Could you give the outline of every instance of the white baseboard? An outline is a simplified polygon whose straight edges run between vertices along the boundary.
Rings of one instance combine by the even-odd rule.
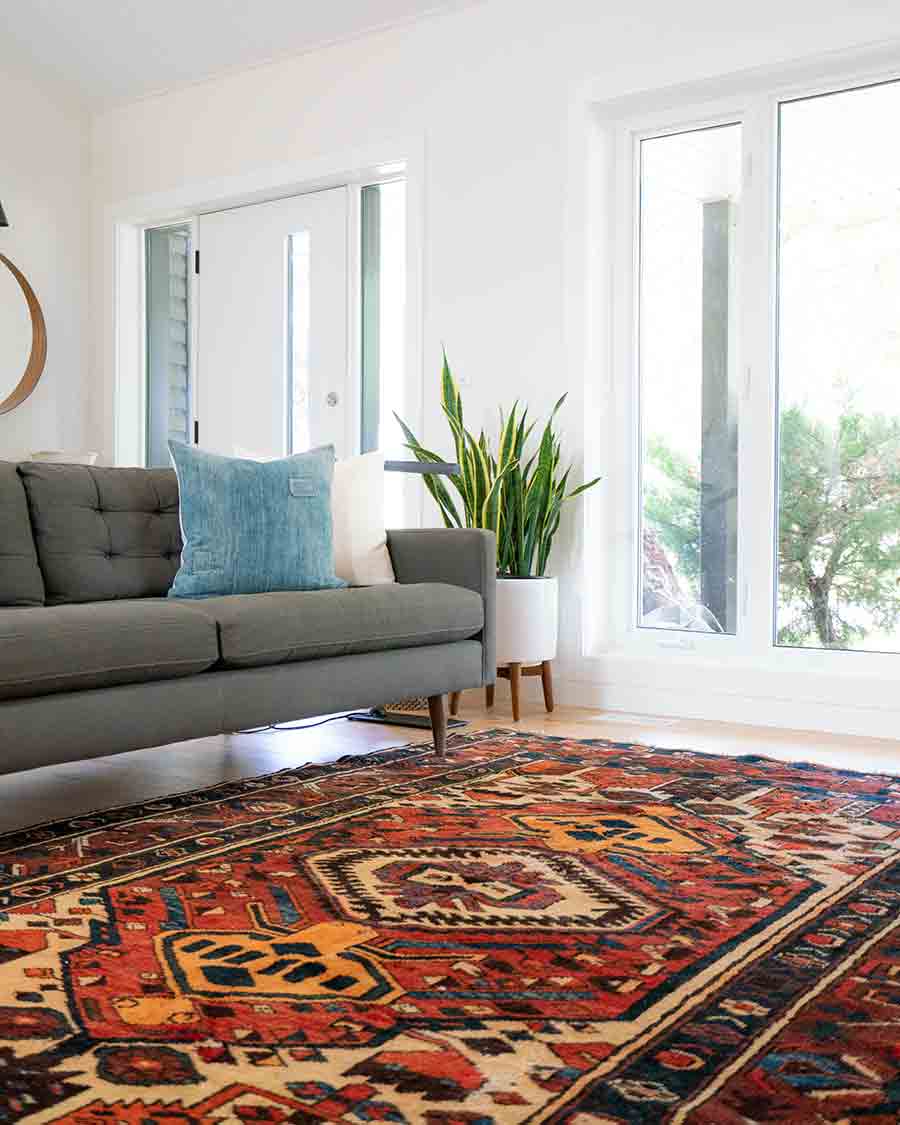
[[[562,669],[554,679],[555,701],[564,705],[669,717],[742,723],[759,726],[896,740],[900,737],[900,690],[894,693],[889,704],[882,706],[850,705],[839,701],[713,691],[707,686],[702,690],[686,690],[681,686],[667,687],[663,678],[639,682],[611,677],[604,681],[590,680],[572,676],[569,671]]]

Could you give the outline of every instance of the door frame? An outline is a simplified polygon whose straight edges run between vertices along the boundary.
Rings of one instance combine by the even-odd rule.
[[[364,184],[395,177],[402,165],[407,184],[407,284],[405,412],[421,432],[424,413],[423,383],[425,170],[425,140],[422,134],[375,141],[359,148],[262,168],[243,174],[187,183],[165,192],[133,197],[102,207],[96,221],[103,241],[96,290],[100,297],[99,341],[100,393],[96,419],[104,461],[117,465],[142,465],[144,460],[144,403],[146,372],[143,247],[145,229],[194,220],[197,215],[342,186],[350,187],[348,285],[349,328],[347,349],[350,378],[359,370],[361,352],[359,306],[359,247],[353,235],[359,224],[359,188]],[[406,519],[412,525],[421,523],[423,504],[419,489],[406,505]],[[196,363],[196,335],[192,333],[192,362]]]

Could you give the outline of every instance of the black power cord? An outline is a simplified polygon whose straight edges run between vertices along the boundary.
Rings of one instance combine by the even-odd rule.
[[[346,718],[346,713],[340,713],[311,723],[295,724],[270,724],[258,727],[239,730],[233,733],[244,735],[271,731],[282,732],[298,731],[316,728],[326,724]]]

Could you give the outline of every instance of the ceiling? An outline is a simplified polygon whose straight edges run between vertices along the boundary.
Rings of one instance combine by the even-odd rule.
[[[438,11],[460,7],[474,0],[73,0],[0,0],[4,27],[0,42],[0,68],[50,80],[97,109],[219,74],[356,37],[370,31],[403,24]]]

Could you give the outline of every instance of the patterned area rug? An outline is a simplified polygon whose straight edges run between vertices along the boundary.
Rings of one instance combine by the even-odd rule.
[[[896,1123],[900,1117],[900,779],[598,741],[574,741],[494,731],[453,740],[445,761],[422,746],[278,774],[0,836],[0,1120],[82,1124],[422,1122],[428,1125],[666,1122]]]

